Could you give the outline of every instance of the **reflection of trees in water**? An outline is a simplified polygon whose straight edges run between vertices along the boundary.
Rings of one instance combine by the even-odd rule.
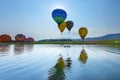
[[[10,50],[10,46],[8,45],[0,45],[0,54],[8,54]]]
[[[78,58],[80,62],[85,63],[87,62],[88,57],[86,52],[84,48],[83,48],[80,53],[79,58]]]
[[[14,48],[14,52],[17,56],[17,54],[21,54],[24,53],[24,45],[15,45]]]
[[[25,45],[26,50],[29,52],[31,52],[33,50],[34,46],[35,45]]]
[[[61,55],[57,61],[56,65],[52,68],[49,68],[51,69],[47,72],[49,73],[48,80],[64,80],[65,78],[65,70],[64,72],[65,67],[65,63],[63,58],[62,57]]]

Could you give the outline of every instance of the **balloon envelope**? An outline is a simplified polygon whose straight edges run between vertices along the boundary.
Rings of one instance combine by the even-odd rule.
[[[64,22],[65,18],[66,20],[67,15],[66,11],[62,9],[54,9],[52,13],[52,17],[55,21],[57,24],[62,24],[60,23]]]
[[[72,21],[66,21],[66,25],[68,30],[70,31],[72,28],[74,24]]]
[[[21,34],[17,34],[15,37],[15,40],[19,42],[21,42],[25,41],[26,37],[25,39],[25,35]]]
[[[83,41],[86,36],[88,32],[87,28],[83,27],[81,27],[78,31],[79,34],[82,39]]]
[[[25,41],[30,42],[34,42],[34,39],[31,37],[29,37],[25,39],[27,40]]]
[[[61,33],[65,30],[66,26],[66,22],[64,22],[59,25],[58,26],[59,29]]]
[[[11,37],[9,35],[5,34],[4,34],[0,36],[1,41],[4,42],[10,42],[11,41]]]
[[[2,39],[0,35],[0,42],[2,42]]]

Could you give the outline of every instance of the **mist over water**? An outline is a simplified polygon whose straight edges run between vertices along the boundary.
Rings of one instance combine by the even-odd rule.
[[[120,46],[118,45],[69,45],[72,47],[66,47],[66,45],[6,45],[4,46],[0,46],[0,80],[120,80],[120,61],[119,63],[120,55]]]

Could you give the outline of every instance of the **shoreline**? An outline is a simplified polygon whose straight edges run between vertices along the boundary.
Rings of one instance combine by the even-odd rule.
[[[14,44],[17,45],[26,44],[30,45],[35,44],[63,44],[67,45],[65,44],[78,45],[99,45],[97,44],[102,45],[120,45],[120,39],[118,42],[114,41],[97,41],[87,42],[89,41],[84,42],[74,41],[68,41],[70,42],[66,41],[60,41],[48,42],[50,41],[44,42],[37,42],[39,41],[31,42],[0,42],[1,47],[3,45],[10,45]]]

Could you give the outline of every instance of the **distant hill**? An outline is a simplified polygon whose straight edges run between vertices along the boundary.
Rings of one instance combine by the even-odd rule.
[[[108,34],[103,36],[97,37],[86,38],[85,41],[94,41],[107,40],[120,40],[120,33],[115,33],[117,34]],[[64,41],[62,42],[67,41],[81,41],[80,37],[79,39],[49,39],[39,40],[39,42],[57,42],[62,41],[60,42]]]
[[[92,41],[105,40],[116,40],[120,39],[120,33],[115,33],[117,34],[109,34],[102,36],[98,37],[86,38],[87,41]]]

